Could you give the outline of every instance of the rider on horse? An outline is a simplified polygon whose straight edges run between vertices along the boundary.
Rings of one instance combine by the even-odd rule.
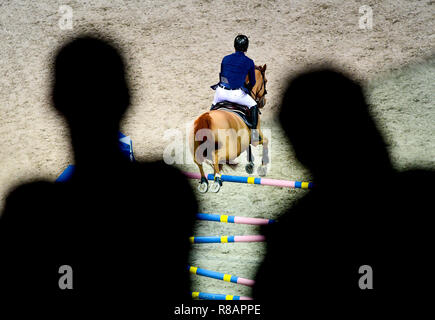
[[[255,75],[255,65],[252,59],[248,58],[245,54],[249,45],[249,39],[244,35],[238,35],[234,41],[235,53],[228,55],[224,57],[221,64],[220,81],[217,85],[211,87],[216,90],[213,103],[213,106],[222,101],[227,101],[243,105],[250,108],[251,118],[251,124],[250,128],[253,129],[253,136],[257,136],[258,112],[258,107],[257,102],[249,95],[256,82]],[[249,79],[249,83],[245,83],[247,75]]]

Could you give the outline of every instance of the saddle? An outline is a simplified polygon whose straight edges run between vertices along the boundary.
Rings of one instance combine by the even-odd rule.
[[[251,130],[252,128],[251,119],[252,117],[250,108],[246,106],[231,102],[227,101],[223,101],[211,106],[210,110],[222,110],[234,113],[238,115]]]

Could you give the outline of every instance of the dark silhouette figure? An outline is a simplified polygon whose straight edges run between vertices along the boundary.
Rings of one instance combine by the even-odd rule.
[[[87,36],[69,42],[61,48],[55,57],[52,98],[54,107],[64,115],[70,129],[76,168],[73,176],[68,182],[56,183],[41,181],[20,186],[8,196],[4,212],[0,222],[0,243],[1,249],[0,290],[9,296],[50,297],[60,301],[104,301],[105,311],[124,307],[125,311],[139,310],[141,314],[153,312],[163,319],[168,305],[191,300],[189,274],[186,267],[190,248],[189,237],[192,233],[194,217],[197,211],[197,204],[190,186],[181,172],[161,162],[145,163],[131,163],[120,151],[118,139],[119,123],[130,102],[129,90],[124,73],[124,62],[117,49],[109,41]],[[73,271],[73,289],[60,290],[59,285],[61,265],[70,265]]]
[[[278,219],[277,223],[263,228],[267,241],[267,254],[258,272],[254,296],[262,302],[267,310],[269,319],[283,319],[284,314],[290,317],[301,311],[308,319],[310,315],[333,315],[353,319],[359,315],[369,315],[379,308],[393,312],[400,310],[402,301],[421,295],[434,271],[429,252],[433,252],[433,233],[427,208],[433,189],[434,171],[413,171],[398,173],[393,170],[385,144],[370,114],[360,85],[349,77],[329,67],[298,74],[291,79],[282,101],[282,107],[279,118],[298,160],[312,172],[314,188]],[[372,283],[366,266],[370,266],[372,273]],[[389,302],[394,302],[394,308],[388,310]]]

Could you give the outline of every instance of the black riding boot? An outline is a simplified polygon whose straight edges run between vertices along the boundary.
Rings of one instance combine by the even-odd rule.
[[[251,121],[252,129],[256,129],[258,124],[258,105],[254,105],[256,106],[251,107]]]
[[[251,141],[257,141],[259,140],[259,136],[257,128],[256,130],[258,123],[258,114],[259,112],[258,105],[254,105],[256,106],[251,107]]]

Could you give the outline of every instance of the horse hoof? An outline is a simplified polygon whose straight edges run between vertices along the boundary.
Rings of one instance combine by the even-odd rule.
[[[210,191],[214,193],[220,192],[219,191],[221,187],[221,185],[216,181],[215,181],[210,188]]]
[[[254,170],[254,164],[255,163],[252,162],[248,163],[245,167],[245,169],[248,174],[252,174]]]
[[[258,167],[257,171],[259,176],[266,176],[267,170],[267,165],[260,165],[262,166]]]
[[[210,189],[210,191],[215,193],[219,192],[220,189],[222,185],[222,181],[219,176],[219,178],[216,178],[213,183]]]
[[[200,193],[206,193],[208,191],[209,187],[208,183],[200,183],[197,188]]]
[[[206,178],[202,177],[201,176],[201,180],[200,183],[197,188],[200,193],[205,193],[207,192],[209,187],[208,180]]]

